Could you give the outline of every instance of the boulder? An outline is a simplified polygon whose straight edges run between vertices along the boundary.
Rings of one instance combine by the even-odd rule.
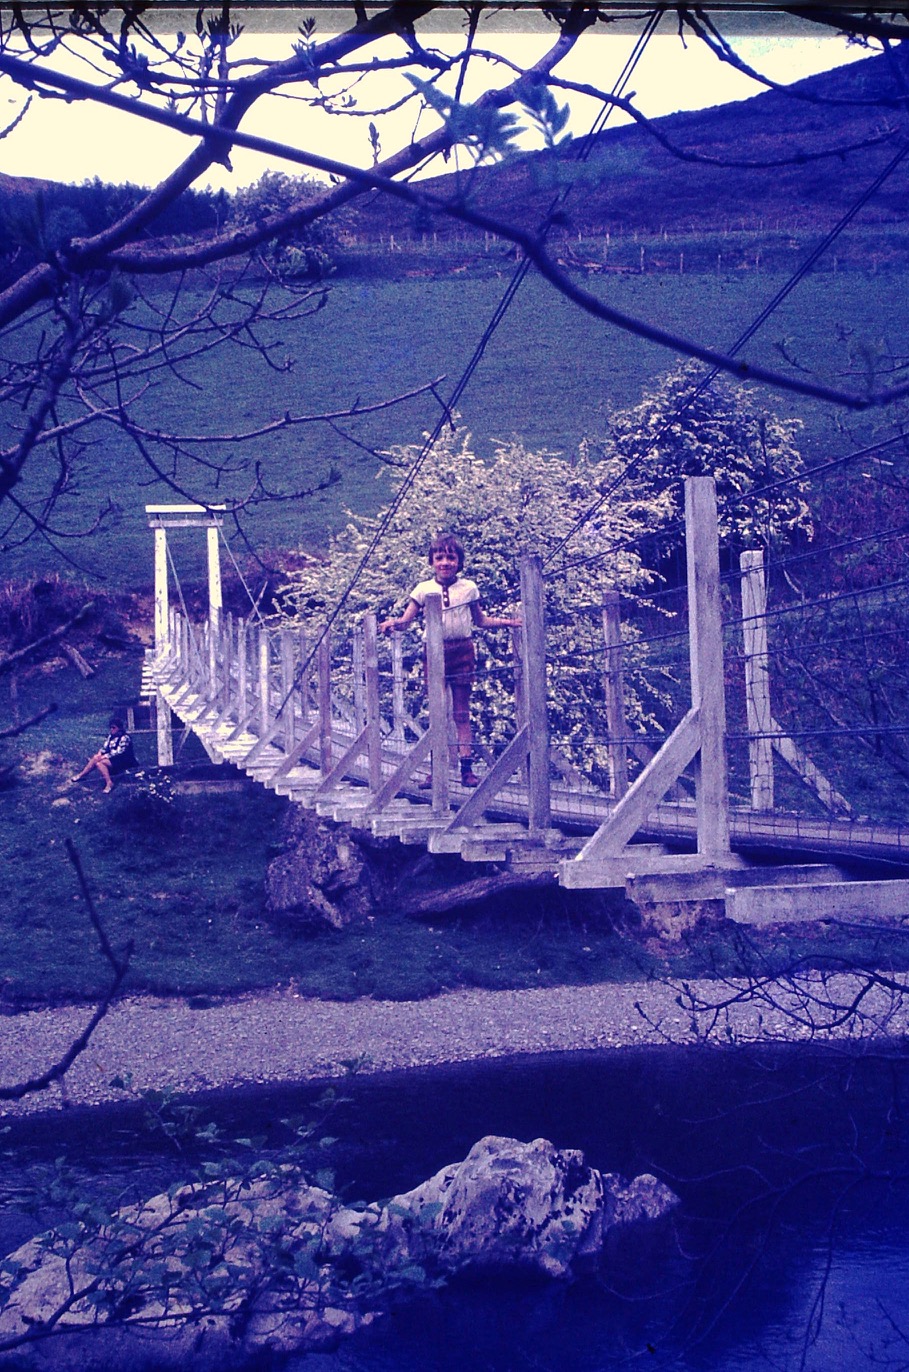
[[[339,928],[373,913],[381,897],[372,867],[348,825],[321,819],[296,805],[289,813],[284,830],[285,849],[269,865],[266,878],[267,908],[273,918],[304,924],[320,925],[326,923]]]
[[[671,1190],[647,1175],[631,1181],[590,1168],[579,1151],[556,1149],[548,1140],[480,1139],[463,1162],[445,1168],[413,1190],[383,1202],[351,1207],[305,1180],[296,1168],[266,1169],[263,1175],[205,1181],[177,1188],[123,1210],[93,1230],[72,1225],[29,1242],[8,1259],[0,1299],[0,1365],[6,1348],[18,1367],[95,1372],[138,1371],[146,1361],[157,1368],[230,1369],[257,1354],[282,1354],[326,1347],[376,1318],[396,1299],[464,1270],[512,1269],[563,1279],[601,1254],[607,1233],[664,1216],[677,1202]]]
[[[490,1135],[476,1143],[464,1161],[445,1168],[413,1190],[395,1198],[383,1207],[372,1207],[358,1216],[360,1230],[372,1226],[376,1242],[385,1237],[385,1258],[396,1264],[418,1263],[448,1276],[468,1269],[515,1269],[563,1279],[600,1253],[607,1232],[646,1219],[660,1218],[677,1202],[673,1193],[655,1178],[646,1174],[629,1183],[622,1178],[590,1168],[579,1151],[557,1149],[545,1138],[528,1143]],[[333,1219],[333,1232],[348,1219],[343,1213]]]

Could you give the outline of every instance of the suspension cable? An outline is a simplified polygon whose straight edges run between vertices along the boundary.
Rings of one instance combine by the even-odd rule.
[[[349,599],[363,572],[408,496],[446,425],[453,426],[452,413],[462,396],[529,270],[530,263],[525,257],[517,266],[499,304],[483,331],[473,353],[435,424],[423,442],[357,565],[304,661],[295,674],[293,683],[280,708],[285,708],[287,700],[317,655],[318,650]],[[613,93],[621,95],[663,15],[661,9],[650,14],[616,83]],[[599,112],[583,142],[577,160],[584,160],[590,155],[595,137],[602,129],[614,106],[607,101]],[[572,189],[570,185],[561,190],[551,203],[541,226],[541,236],[549,230],[555,209],[563,202]]]

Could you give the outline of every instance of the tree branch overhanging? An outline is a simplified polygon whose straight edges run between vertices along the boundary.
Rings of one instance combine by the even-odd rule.
[[[886,406],[909,394],[909,387],[895,387],[862,395],[790,376],[770,368],[747,363],[608,306],[575,282],[551,259],[538,235],[513,226],[463,203],[453,203],[420,191],[418,185],[393,179],[405,168],[450,144],[451,136],[445,128],[368,170],[268,139],[219,128],[216,134],[236,145],[259,151],[341,178],[344,183],[314,205],[274,217],[263,223],[173,251],[124,247],[96,256],[96,246],[88,241],[71,244],[72,262],[103,268],[160,272],[204,264],[250,250],[277,233],[312,223],[354,196],[370,190],[381,190],[427,212],[446,215],[516,244],[560,293],[595,317],[686,356],[697,358],[733,375],[856,410]],[[210,138],[214,130],[186,117],[138,105],[58,74],[44,73],[44,79],[87,98],[98,99],[183,132]],[[500,108],[518,99],[524,82],[535,80],[556,65],[577,35],[566,40],[565,34],[536,67],[502,90],[486,93],[475,104]],[[0,70],[11,60],[0,55]],[[0,325],[3,320],[3,303],[0,295]]]

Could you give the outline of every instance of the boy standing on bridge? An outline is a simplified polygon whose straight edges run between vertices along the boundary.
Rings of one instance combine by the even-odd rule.
[[[464,562],[464,548],[453,534],[439,533],[430,543],[428,559],[434,577],[421,582],[411,591],[404,612],[400,617],[387,619],[378,626],[381,633],[404,629],[415,620],[431,596],[441,600],[445,682],[451,691],[452,709],[458,743],[461,781],[464,786],[475,787],[480,783],[473,771],[473,748],[470,718],[470,701],[476,658],[472,635],[473,626],[484,628],[521,627],[521,618],[488,616],[482,608],[480,593],[475,582],[461,575]]]

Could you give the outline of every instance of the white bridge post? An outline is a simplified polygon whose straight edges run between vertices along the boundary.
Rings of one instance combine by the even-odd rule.
[[[281,709],[283,716],[283,744],[285,753],[290,756],[295,744],[295,688],[294,631],[287,627],[282,627],[280,631]]]
[[[612,795],[617,801],[628,791],[628,768],[624,695],[623,654],[621,634],[620,597],[617,591],[611,589],[604,592],[602,604],[602,619],[605,647],[605,669],[603,679],[608,740],[607,751]]]
[[[697,819],[698,853],[709,859],[726,857],[730,851],[724,669],[719,564],[719,546],[715,483],[712,477],[688,477],[685,482],[685,507],[692,703],[699,716],[700,745],[697,767]]]
[[[746,712],[748,735],[751,808],[756,811],[771,811],[774,807],[773,745],[770,735],[774,731],[770,696],[768,644],[766,614],[766,588],[763,550],[744,551],[740,558]]]
[[[319,641],[317,651],[318,706],[319,712],[319,746],[321,775],[325,778],[331,772],[333,763],[332,742],[331,671],[330,645],[329,641],[330,631],[327,627]]]
[[[520,566],[521,600],[523,628],[525,709],[528,732],[528,825],[531,835],[551,828],[550,758],[547,701],[544,586],[542,572],[542,561],[538,554],[523,557]]]
[[[272,722],[271,705],[271,666],[270,639],[268,629],[265,623],[260,621],[258,628],[258,685],[259,707],[259,738],[263,739],[267,736]]]
[[[401,634],[391,634],[392,681],[392,712],[393,726],[391,736],[393,741],[403,746],[406,738],[405,729],[405,701],[404,678],[403,643]]]
[[[168,651],[170,644],[170,615],[169,610],[167,530],[163,525],[153,524],[154,550],[155,628],[155,656],[160,659]],[[171,711],[160,688],[155,691],[156,749],[158,766],[172,766],[174,761]]]
[[[382,776],[380,709],[380,691],[377,636],[377,617],[372,611],[364,616],[362,631],[364,686],[365,698],[364,704],[367,735],[367,751],[369,787],[374,796],[381,787]]]
[[[219,694],[218,680],[222,591],[218,540],[224,506],[182,505],[146,505],[147,522],[154,532],[155,629],[155,655],[158,659],[173,648],[168,593],[168,529],[205,527],[207,534],[207,559],[209,602],[206,663],[204,668],[191,642],[187,641],[182,664],[187,680],[191,680],[211,699]],[[173,765],[172,723],[170,708],[160,688],[156,693],[157,753],[159,766]],[[206,643],[206,634],[202,633],[202,643]]]

